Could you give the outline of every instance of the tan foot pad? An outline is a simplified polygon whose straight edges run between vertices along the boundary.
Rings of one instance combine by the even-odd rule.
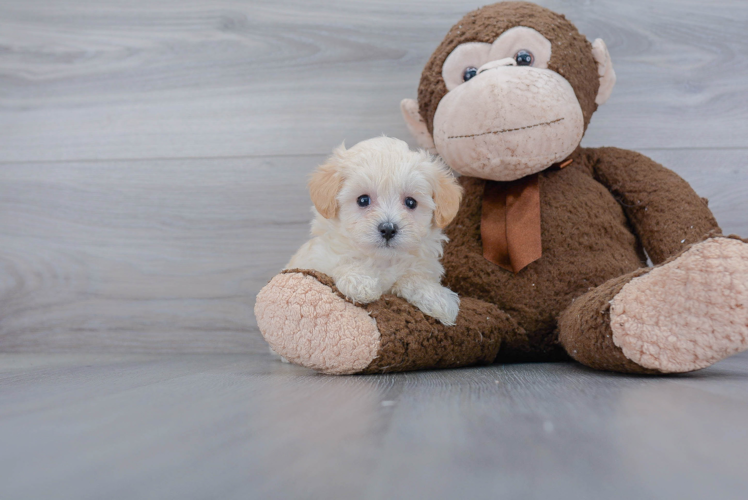
[[[360,372],[370,364],[379,351],[380,335],[375,322],[366,310],[352,304],[330,287],[309,275],[291,272],[277,275],[258,294],[255,309],[255,314],[261,332],[274,351],[291,362],[325,373],[334,374],[344,374]]]
[[[748,245],[736,239],[714,238],[695,245],[674,260],[659,267],[625,285],[611,303],[611,325],[614,343],[621,348],[625,356],[643,367],[668,372],[686,372],[706,367],[733,354],[748,349]]]

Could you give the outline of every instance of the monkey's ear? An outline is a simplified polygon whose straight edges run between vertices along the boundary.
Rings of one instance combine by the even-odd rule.
[[[343,184],[343,174],[342,176],[343,161],[342,157],[346,150],[344,144],[336,148],[326,162],[319,166],[311,176],[308,185],[311,199],[316,209],[324,218],[329,219],[334,218],[338,212],[338,208],[337,196]]]
[[[401,102],[401,110],[407,126],[411,134],[415,139],[420,148],[425,149],[431,153],[436,153],[433,139],[427,128],[426,124],[420,114],[418,105],[416,101],[412,99],[403,99]]]
[[[592,54],[597,64],[600,86],[595,101],[597,105],[602,105],[607,101],[611,94],[616,81],[616,75],[612,63],[611,58],[604,40],[597,38],[592,45]]]
[[[462,188],[447,167],[439,160],[439,166],[436,183],[433,196],[435,205],[434,218],[436,225],[440,228],[444,228],[454,219],[458,212],[462,195]]]

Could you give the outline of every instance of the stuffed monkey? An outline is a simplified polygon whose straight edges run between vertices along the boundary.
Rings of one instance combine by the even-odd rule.
[[[638,153],[614,148],[581,148],[580,142],[595,110],[608,99],[616,80],[608,50],[600,38],[591,44],[564,16],[526,2],[502,2],[468,13],[448,33],[424,67],[416,101],[405,99],[401,105],[406,122],[420,146],[437,154],[460,175],[465,194],[457,216],[447,228],[444,283],[462,297],[456,326],[445,326],[396,296],[387,296],[367,305],[353,304],[337,290],[330,277],[308,270],[288,270],[276,276],[258,295],[255,310],[259,328],[273,349],[291,362],[330,374],[370,373],[455,367],[500,362],[572,359],[595,369],[648,374],[686,372],[703,368],[748,348],[748,244],[738,237],[725,237],[703,199],[678,175]]]

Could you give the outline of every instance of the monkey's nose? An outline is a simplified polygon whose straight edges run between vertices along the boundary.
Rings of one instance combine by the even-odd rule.
[[[514,58],[508,57],[510,58],[504,58],[499,60],[491,61],[481,66],[478,70],[478,74],[488,70],[495,69],[499,67],[513,66],[517,66],[517,62]]]
[[[382,237],[387,241],[393,238],[396,234],[398,230],[398,226],[390,222],[384,222],[379,225],[378,228]]]

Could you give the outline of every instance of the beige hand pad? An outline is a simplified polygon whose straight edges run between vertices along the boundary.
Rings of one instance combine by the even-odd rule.
[[[284,273],[274,277],[258,294],[255,309],[258,325],[264,337],[274,351],[291,362],[328,374],[344,374],[360,372],[370,364],[379,351],[380,335],[375,322],[363,308],[357,307],[314,278],[300,273]]]
[[[696,244],[679,257],[628,283],[611,302],[611,325],[614,343],[621,348],[625,356],[643,367],[669,372],[686,372],[706,367],[733,354],[748,349],[748,245],[738,240],[725,238],[715,238]]]

